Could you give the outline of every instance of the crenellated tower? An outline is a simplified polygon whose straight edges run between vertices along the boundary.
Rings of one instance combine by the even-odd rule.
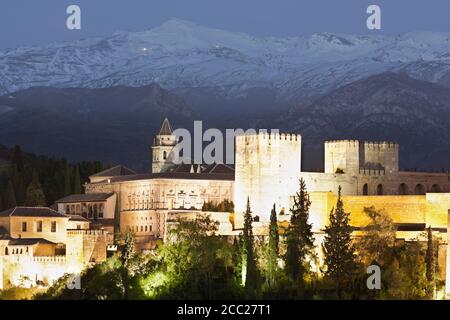
[[[285,134],[261,132],[254,134],[244,134],[236,137],[235,187],[235,210],[236,214],[244,213],[247,197],[249,197],[252,211],[254,216],[259,216],[262,221],[269,221],[272,207],[275,202],[277,212],[283,211],[288,212],[291,205],[291,198],[299,188],[298,176],[301,169],[301,136],[294,134]]]

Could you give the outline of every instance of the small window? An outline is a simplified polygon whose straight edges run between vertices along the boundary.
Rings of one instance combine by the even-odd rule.
[[[27,222],[22,222],[22,232],[27,232]]]
[[[55,233],[57,228],[56,223],[56,221],[52,221],[51,224],[51,232]]]
[[[36,226],[36,231],[38,232],[42,232],[43,222],[41,221],[37,221]]]
[[[152,232],[152,225],[149,226],[149,231]]]
[[[149,231],[148,230],[148,226],[145,226],[145,232]]]
[[[78,224],[77,227],[78,231],[79,230],[81,229],[81,225]]]

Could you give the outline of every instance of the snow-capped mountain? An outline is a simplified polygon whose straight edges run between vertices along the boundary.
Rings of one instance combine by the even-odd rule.
[[[53,44],[43,47],[23,47],[12,49],[0,50],[0,95],[35,86],[102,88],[116,85],[141,86],[156,82],[165,89],[211,87],[220,88],[222,95],[238,96],[250,88],[270,88],[276,91],[278,100],[313,97],[367,76],[388,71],[405,72],[415,78],[450,86],[450,33],[412,33],[396,36],[363,36],[323,33],[289,38],[255,37],[242,33],[234,33],[200,26],[182,20],[172,19],[160,26],[143,32],[119,32],[109,37],[88,39],[71,42]]]

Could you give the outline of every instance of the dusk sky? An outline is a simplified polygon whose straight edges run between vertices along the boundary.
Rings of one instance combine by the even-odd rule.
[[[140,31],[157,26],[171,18],[178,18],[191,21],[198,24],[227,30],[244,32],[257,36],[294,36],[326,31],[340,33],[378,33],[382,32],[392,34],[414,31],[439,31],[450,32],[450,1],[446,0],[417,1],[413,0],[280,0],[96,0],[2,0],[0,6],[0,48],[9,48],[24,45],[43,45],[51,42],[70,40],[95,36],[105,36],[121,30],[130,31]],[[69,4],[81,5],[82,12],[82,31],[67,31],[65,24],[67,18],[66,9]],[[369,31],[366,27],[366,8],[371,4],[378,4],[382,10],[382,31]]]

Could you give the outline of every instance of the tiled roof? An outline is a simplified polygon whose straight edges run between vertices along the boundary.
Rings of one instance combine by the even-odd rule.
[[[89,220],[79,215],[70,215],[69,221],[76,221],[85,222],[89,222]]]
[[[91,176],[92,177],[109,177],[120,176],[133,175],[137,173],[125,166],[119,165],[117,166],[116,166],[98,173]]]
[[[163,173],[145,174],[139,174],[130,176],[116,177],[111,178],[110,182],[121,182],[141,180],[162,179],[199,180],[215,180],[234,181],[235,177],[234,174],[220,173],[197,173],[175,172],[161,172]]]
[[[108,199],[112,196],[115,194],[114,193],[91,193],[87,194],[78,194],[70,195],[61,199],[57,200],[56,203],[66,203],[85,202],[105,201]]]
[[[69,217],[65,215],[58,212],[47,207],[16,207],[0,212],[0,217],[16,216],[21,217],[49,217],[61,218],[65,218]]]
[[[167,172],[170,173],[202,173],[202,174],[206,173],[215,174],[219,173],[228,174],[234,174],[235,170],[231,167],[225,164],[210,164],[208,165],[204,164],[200,165],[196,164],[179,164],[181,165],[176,165],[170,168]]]
[[[52,242],[42,238],[26,238],[12,239],[12,237],[9,241],[8,245],[11,246],[22,246],[38,244],[56,244]]]
[[[160,130],[159,135],[172,135],[172,129],[168,119],[166,117],[163,122],[162,126]]]

